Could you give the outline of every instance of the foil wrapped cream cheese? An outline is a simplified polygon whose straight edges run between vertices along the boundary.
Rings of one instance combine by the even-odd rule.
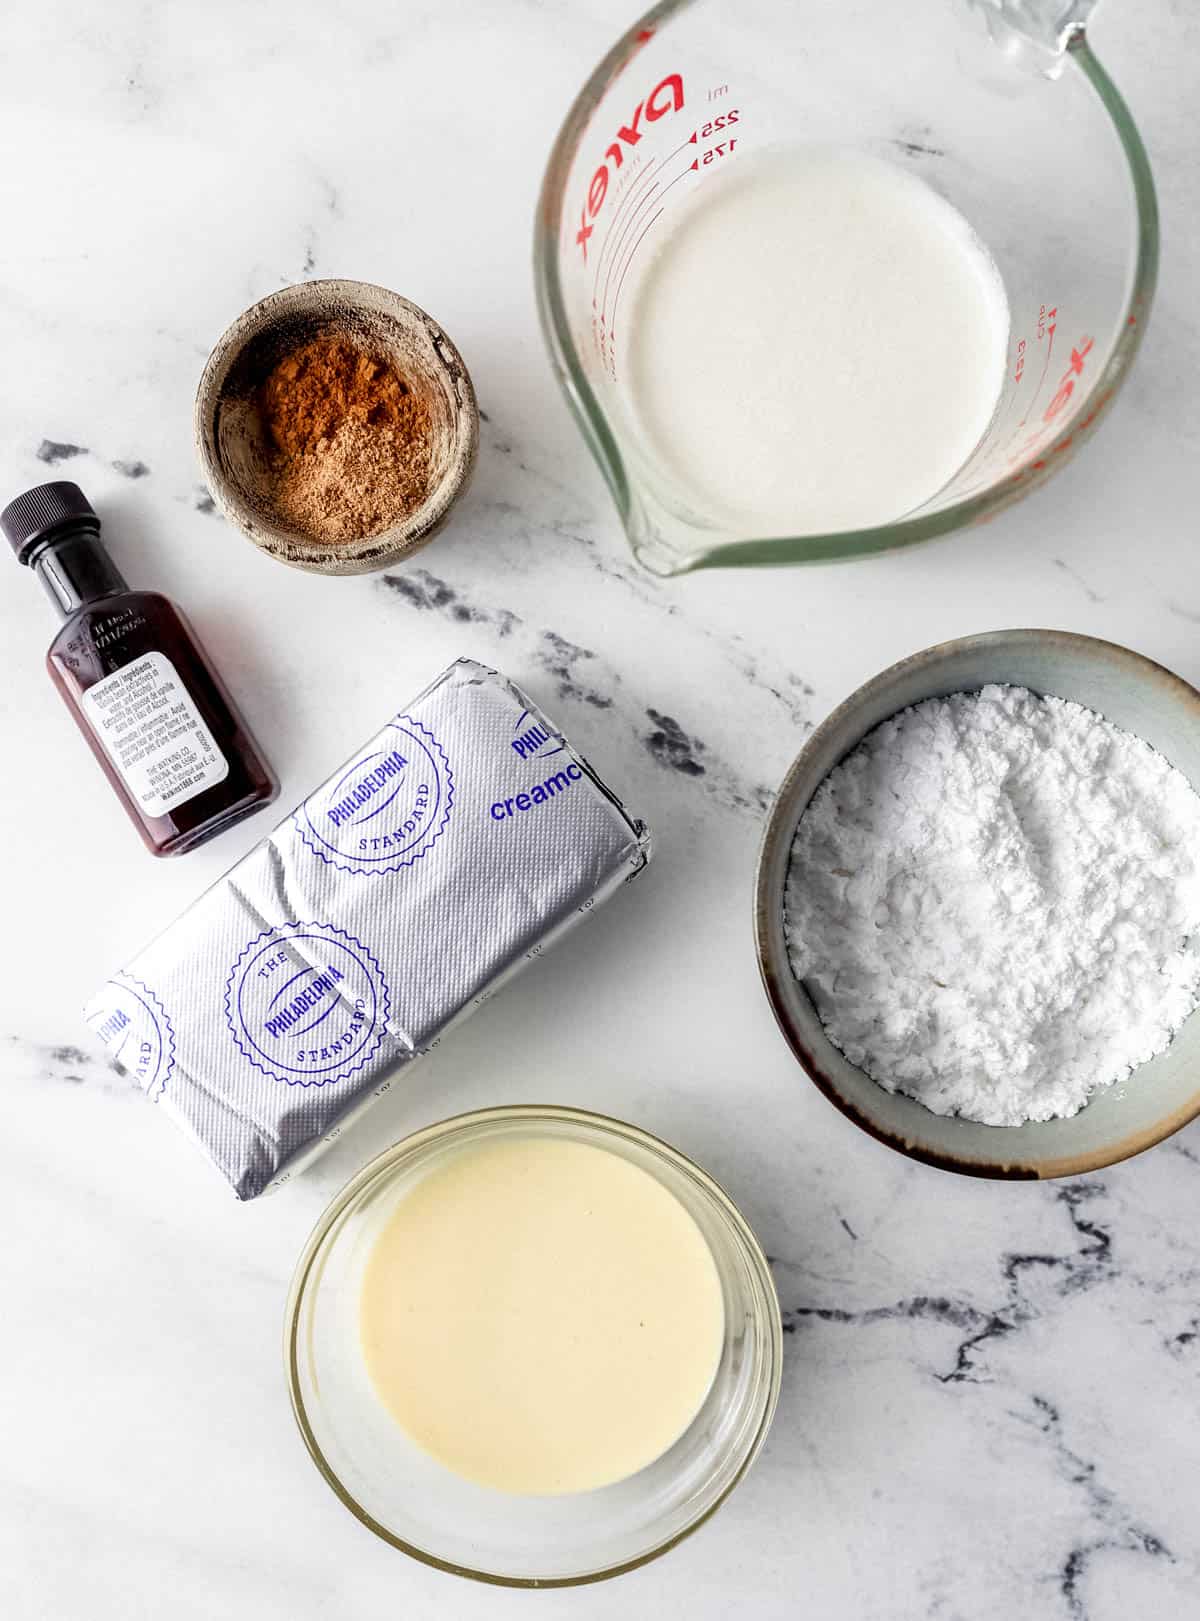
[[[643,868],[649,856],[649,837],[534,704],[503,675],[461,659],[400,713],[90,1001],[84,1017],[114,1058],[194,1138],[244,1200],[280,1183],[342,1131],[349,1118],[389,1088],[398,1071],[430,1049],[453,1022],[481,1004],[509,976]]]

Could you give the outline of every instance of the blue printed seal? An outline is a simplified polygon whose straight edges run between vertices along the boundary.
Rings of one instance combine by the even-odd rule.
[[[108,1048],[115,1063],[140,1084],[154,1100],[160,1098],[175,1067],[176,1038],[172,1024],[161,1001],[150,987],[125,970],[107,981],[85,1008],[85,1022]]]
[[[514,724],[511,746],[519,759],[544,758],[564,752],[566,745],[563,735],[550,728],[544,718],[533,719],[530,710],[525,708]]]
[[[327,864],[355,873],[395,873],[423,858],[445,830],[454,802],[453,774],[444,751],[429,728],[408,716],[399,715],[333,780],[306,801],[294,813],[294,822],[304,843]]]
[[[229,973],[224,996],[226,1021],[236,1046],[249,1061],[270,1078],[290,1085],[321,1086],[345,1080],[365,1066],[385,1039],[390,1013],[390,991],[379,963],[370,949],[348,932],[320,922],[289,922],[262,932],[246,944]]]

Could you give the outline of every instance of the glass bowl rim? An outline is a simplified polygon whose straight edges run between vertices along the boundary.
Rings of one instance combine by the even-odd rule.
[[[721,1184],[680,1150],[645,1129],[618,1118],[590,1110],[551,1104],[518,1104],[467,1111],[416,1130],[368,1161],[328,1203],[306,1240],[296,1264],[289,1287],[284,1320],[284,1361],[291,1409],[309,1455],[326,1482],[349,1512],[383,1541],[425,1565],[486,1584],[514,1588],[552,1588],[590,1585],[647,1565],[683,1541],[715,1514],[747,1473],[761,1451],[775,1413],[781,1385],[783,1346],[781,1313],[769,1261],[752,1228]],[[550,1577],[517,1577],[468,1566],[443,1558],[395,1534],[375,1518],[344,1485],[325,1456],[308,1416],[300,1383],[298,1345],[301,1314],[308,1297],[310,1277],[332,1229],[350,1205],[403,1160],[455,1135],[469,1136],[494,1123],[523,1120],[559,1122],[631,1141],[664,1159],[686,1175],[720,1209],[740,1239],[768,1303],[765,1326],[769,1355],[767,1388],[755,1431],[739,1464],[719,1495],[687,1525],[636,1557],[580,1574]]]

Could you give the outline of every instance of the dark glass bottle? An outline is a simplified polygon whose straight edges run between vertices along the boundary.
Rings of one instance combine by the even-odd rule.
[[[195,640],[182,614],[162,595],[129,589],[101,543],[99,519],[76,484],[64,481],[35,487],[0,512],[0,526],[20,561],[35,570],[64,621],[47,652],[48,671],[149,850],[157,856],[178,855],[201,844],[276,798],[278,783],[216,673]]]

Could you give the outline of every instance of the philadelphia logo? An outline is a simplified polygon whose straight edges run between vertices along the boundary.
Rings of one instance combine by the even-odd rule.
[[[175,1033],[170,1019],[156,993],[142,981],[123,971],[105,984],[85,1009],[85,1020],[94,1033],[108,1048],[113,1061],[156,1099],[163,1094],[175,1066]]]
[[[226,1022],[236,1047],[254,1066],[272,1079],[294,1085],[319,1086],[347,1079],[369,1062],[385,1038],[390,1014],[390,989],[373,952],[351,934],[328,924],[291,922],[263,932],[247,943],[229,973],[224,997]]]
[[[425,857],[447,826],[454,802],[454,775],[440,743],[427,727],[407,716],[397,716],[359,757],[295,811],[294,820],[303,842],[327,864],[355,873],[394,873]]]
[[[562,736],[552,731],[543,719],[532,721],[529,710],[525,710],[514,724],[511,746],[518,758],[525,759],[555,755],[563,752],[566,746]]]
[[[408,763],[407,759],[397,750],[393,750],[381,762],[358,780],[344,798],[328,808],[330,822],[336,827],[352,821],[360,820],[363,807],[371,805],[370,817],[372,818],[387,808],[401,790]],[[373,802],[385,787],[392,790],[380,805]]]
[[[330,966],[323,970],[304,969],[284,986],[273,1001],[293,988],[295,980],[310,975],[308,982],[279,1012],[264,1019],[264,1030],[269,1037],[277,1037],[292,1027],[313,1008],[320,1005],[326,997],[335,993],[337,985],[346,978],[337,966]],[[310,1029],[323,1022],[336,1009],[330,1005],[325,1007],[319,1018],[311,1022],[306,1028]]]
[[[491,819],[498,822],[513,818],[518,812],[524,813],[550,801],[584,778],[581,766],[569,757],[556,769],[551,769],[550,774],[527,789],[491,803],[489,812]],[[514,724],[511,748],[521,761],[543,760],[566,753],[567,746],[563,737],[552,730],[544,719],[532,719],[530,710],[525,709]]]

